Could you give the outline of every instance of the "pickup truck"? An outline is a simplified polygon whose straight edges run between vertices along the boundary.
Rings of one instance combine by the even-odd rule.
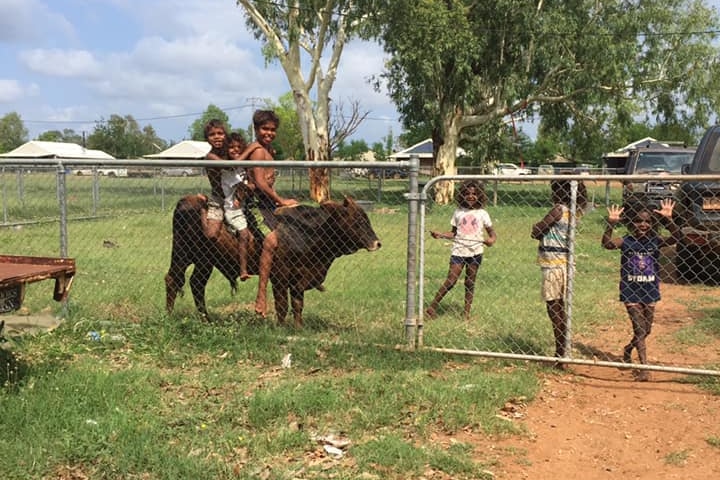
[[[720,155],[720,125],[716,125],[706,131],[693,157],[692,162],[682,167],[682,174],[718,175],[718,179],[684,181],[675,192],[674,220],[681,230],[682,235],[676,246],[675,268],[678,279],[685,282],[701,282],[714,285],[720,285]]]

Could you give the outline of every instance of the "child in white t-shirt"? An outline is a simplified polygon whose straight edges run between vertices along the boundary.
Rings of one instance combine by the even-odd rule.
[[[493,245],[496,240],[496,233],[494,229],[488,212],[483,208],[487,200],[483,187],[480,183],[474,180],[470,180],[463,183],[459,189],[457,196],[458,207],[453,214],[451,221],[452,231],[448,232],[430,231],[431,236],[436,239],[453,239],[448,275],[432,302],[425,312],[429,319],[435,318],[440,303],[446,294],[454,287],[462,272],[465,268],[465,288],[464,319],[469,320],[474,294],[475,283],[478,270],[482,262],[484,247]]]

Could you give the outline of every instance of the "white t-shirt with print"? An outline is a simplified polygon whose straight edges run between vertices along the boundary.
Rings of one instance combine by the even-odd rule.
[[[484,236],[486,228],[492,228],[492,223],[489,214],[483,209],[475,209],[457,208],[454,213],[451,220],[451,225],[456,228],[456,234],[450,255],[464,257],[472,257],[483,253],[484,249]]]

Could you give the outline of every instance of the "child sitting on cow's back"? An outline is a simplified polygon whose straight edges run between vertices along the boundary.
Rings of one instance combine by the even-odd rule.
[[[496,238],[496,233],[494,229],[488,212],[483,208],[487,200],[483,186],[475,180],[468,180],[461,185],[456,196],[458,207],[453,214],[451,221],[452,231],[447,232],[431,231],[431,236],[436,239],[452,239],[453,241],[447,278],[441,286],[432,302],[425,312],[428,318],[432,319],[436,317],[439,304],[447,293],[453,288],[465,268],[465,274],[464,319],[469,320],[473,301],[476,277],[483,258],[484,247],[494,245]]]
[[[224,215],[225,221],[232,232],[237,236],[239,243],[238,254],[239,252],[240,280],[245,281],[250,277],[248,270],[248,253],[251,249],[253,237],[248,228],[247,207],[247,202],[251,194],[248,185],[248,178],[244,167],[222,169],[221,180],[224,198]],[[242,160],[247,145],[243,137],[239,133],[233,132],[229,134],[227,149],[230,160]]]
[[[224,198],[221,180],[222,168],[208,168],[206,170],[211,189],[211,193],[207,203],[207,210],[202,218],[205,235],[212,240],[216,240],[222,227],[224,213],[222,208]],[[212,119],[204,126],[204,136],[206,141],[210,144],[211,148],[210,152],[206,155],[206,159],[211,160],[227,160],[227,131],[223,122],[217,119]]]
[[[278,245],[277,235],[274,230],[277,223],[273,212],[277,207],[298,205],[297,200],[284,198],[277,193],[274,187],[275,179],[275,169],[271,167],[264,167],[256,166],[248,169],[250,180],[255,185],[255,192],[260,203],[259,208],[266,224],[272,230],[264,239],[259,263],[258,282],[258,289],[255,304],[255,312],[265,318],[267,311],[267,285],[270,275],[274,253]],[[256,139],[248,148],[252,153],[247,159],[254,160],[273,160],[275,152],[271,144],[275,140],[279,123],[279,118],[272,110],[257,110],[253,115],[253,123]]]

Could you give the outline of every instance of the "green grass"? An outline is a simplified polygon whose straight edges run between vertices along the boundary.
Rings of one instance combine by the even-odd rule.
[[[252,313],[255,281],[241,284],[235,297],[217,271],[206,289],[211,322],[198,318],[188,290],[171,316],[164,312],[164,278],[170,258],[172,205],[182,194],[205,190],[205,179],[191,177],[156,186],[153,179],[102,179],[96,216],[91,215],[92,183],[89,178],[68,178],[73,219],[68,228],[68,249],[79,265],[65,321],[52,333],[12,339],[0,353],[0,432],[0,471],[6,479],[82,477],[115,479],[242,478],[290,479],[295,478],[417,478],[430,472],[456,479],[491,478],[495,464],[470,444],[447,441],[460,432],[481,437],[522,433],[522,427],[497,415],[506,402],[520,397],[532,401],[541,387],[538,372],[543,366],[449,355],[426,350],[407,352],[404,335],[407,233],[407,206],[402,196],[405,181],[387,181],[379,198],[376,183],[334,179],[334,198],[347,194],[376,202],[370,218],[384,246],[378,252],[362,252],[336,260],[326,280],[327,293],[307,292],[303,330],[258,321]],[[424,345],[546,355],[552,353],[550,326],[539,293],[539,271],[535,263],[536,243],[529,238],[529,227],[546,213],[546,185],[499,185],[497,204],[488,207],[498,233],[498,244],[487,251],[478,279],[472,321],[461,321],[462,289],[457,287],[442,302],[439,319],[425,322]],[[616,299],[618,256],[599,248],[603,211],[598,209],[583,218],[578,236],[573,332],[588,339],[599,326],[627,321]],[[59,225],[50,221],[0,229],[4,254],[57,255]],[[55,199],[51,175],[31,175],[26,182],[25,207],[16,202],[10,207],[16,220],[26,221],[54,215]],[[426,236],[424,285],[426,305],[446,275],[449,245]],[[28,312],[62,312],[50,299],[51,283],[29,284],[25,304]],[[346,437],[351,443],[341,459],[328,458],[315,437],[330,434]],[[448,229],[452,206],[430,205],[426,229]],[[281,177],[280,189],[288,196],[304,187],[300,178]],[[699,325],[704,335],[719,335],[711,312]],[[281,368],[281,359],[291,353],[292,368]],[[100,342],[87,338],[90,331],[101,333]]]

